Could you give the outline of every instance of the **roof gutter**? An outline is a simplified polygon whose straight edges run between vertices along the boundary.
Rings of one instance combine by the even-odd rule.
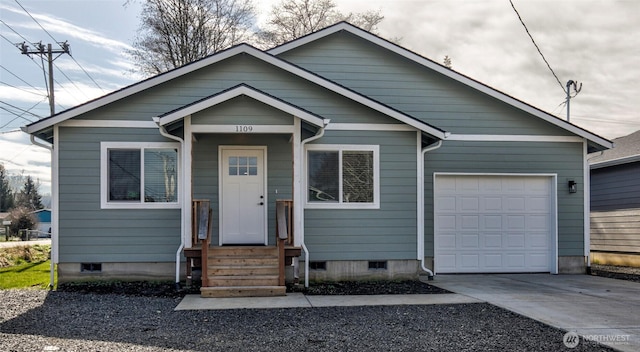
[[[185,219],[190,215],[184,213],[190,208],[182,201],[181,212],[181,229],[180,244],[176,252],[175,277],[175,282],[176,288],[180,288],[180,272],[181,254],[185,246]],[[181,145],[181,150],[184,151],[184,140],[181,138],[170,134],[166,131],[165,127],[160,124],[160,117],[152,117],[153,121],[157,124],[159,129],[159,133],[164,137],[171,139],[180,143]],[[181,167],[180,174],[181,182],[186,182],[184,177],[185,173],[184,167]],[[181,196],[183,197],[186,195],[182,194]],[[182,186],[180,189],[183,190]]]
[[[52,224],[51,239],[51,248],[50,275],[50,279],[49,288],[53,290],[55,283],[55,265],[57,264],[58,252],[58,238],[57,224]],[[34,135],[30,135],[30,140],[32,144],[48,150],[50,151],[51,155],[52,165],[53,163],[53,145],[44,144],[36,140]],[[54,184],[53,176],[52,179],[52,192],[53,190]],[[55,204],[54,211],[57,212],[57,204]],[[53,164],[51,171],[53,175]],[[52,220],[56,219],[55,215]],[[53,191],[51,195],[55,194]]]
[[[424,170],[425,164],[424,160],[426,153],[437,149],[442,146],[442,140],[439,141],[423,148],[422,149],[419,155],[418,169],[417,202],[417,240],[418,258],[421,263],[421,269],[429,274],[428,279],[433,281],[434,272],[426,267],[425,262],[424,240],[425,236],[424,227],[425,220],[424,209],[424,194],[425,196],[424,183],[425,179]],[[420,136],[419,134],[418,140],[420,140]]]
[[[304,270],[305,280],[305,287],[309,287],[309,251],[304,242],[304,216],[303,213],[299,220],[300,228],[302,232],[301,241],[301,247],[305,254],[305,266]],[[331,119],[324,119],[323,121],[324,125],[320,127],[316,134],[313,136],[301,141],[300,147],[303,152],[304,150],[304,146],[308,143],[314,141],[323,137],[325,132],[325,128],[329,125]],[[299,206],[303,209],[305,208],[301,203]],[[301,158],[304,159],[304,157]]]

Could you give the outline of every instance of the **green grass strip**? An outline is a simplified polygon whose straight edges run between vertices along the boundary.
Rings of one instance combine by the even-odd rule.
[[[27,263],[0,269],[0,289],[46,289],[50,282],[50,260],[34,263]]]

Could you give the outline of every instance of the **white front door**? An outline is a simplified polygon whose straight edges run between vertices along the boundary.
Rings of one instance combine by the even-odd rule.
[[[266,217],[267,202],[265,190],[266,176],[266,147],[252,147],[220,146],[220,152],[221,164],[220,173],[220,245],[231,244],[267,244]]]

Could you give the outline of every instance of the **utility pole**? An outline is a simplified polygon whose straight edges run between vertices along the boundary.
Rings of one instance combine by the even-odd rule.
[[[18,46],[23,54],[28,56],[33,55],[39,55],[44,58],[46,57],[48,64],[48,88],[50,111],[51,115],[55,114],[54,82],[53,75],[53,61],[63,54],[70,54],[69,45],[66,41],[62,43],[57,43],[60,45],[61,49],[52,50],[52,44],[43,45],[42,42],[38,43],[36,50],[29,50],[29,46],[24,42]],[[53,57],[54,53],[58,56]]]
[[[582,85],[581,83],[576,82],[572,80],[569,80],[566,84],[566,90],[567,98],[566,96],[567,114],[567,122],[571,121],[570,120],[570,99],[576,96],[581,91]],[[573,86],[575,93],[572,97],[571,93],[571,87]]]

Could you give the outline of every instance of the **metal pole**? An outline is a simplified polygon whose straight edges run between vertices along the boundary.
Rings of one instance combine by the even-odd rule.
[[[52,45],[48,44],[48,54],[49,86],[49,90],[50,90],[49,94],[50,98],[49,100],[50,110],[51,116],[55,114],[55,106],[54,89],[53,70],[53,64],[52,49]]]
[[[570,87],[573,82],[572,80],[569,80],[566,85],[567,91],[566,89],[567,96],[566,100],[567,108],[567,122],[571,121],[570,120],[570,98],[571,100],[570,93]]]

